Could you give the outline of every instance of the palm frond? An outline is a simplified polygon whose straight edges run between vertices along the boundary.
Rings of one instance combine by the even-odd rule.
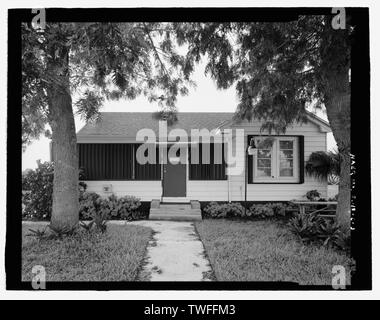
[[[314,152],[310,155],[309,159],[306,164],[305,168],[308,175],[313,176],[319,179],[323,180],[327,180],[331,176],[339,176],[340,170],[340,157],[338,153],[333,152],[329,152],[317,151],[319,152]]]

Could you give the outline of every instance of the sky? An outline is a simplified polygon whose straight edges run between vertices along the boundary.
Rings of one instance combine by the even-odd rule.
[[[182,97],[178,97],[177,108],[179,112],[235,112],[238,102],[234,86],[225,90],[218,90],[213,80],[204,74],[204,63],[197,65],[192,79],[197,83],[197,88],[190,88],[188,96]],[[157,103],[149,103],[147,99],[142,96],[134,100],[106,101],[100,112],[156,112],[159,108]],[[32,144],[28,146],[22,156],[22,171],[29,168],[33,169],[37,167],[37,160],[46,161],[50,161],[49,145],[50,139],[41,136],[39,140],[35,140]],[[335,142],[331,133],[328,133],[327,144],[329,151],[335,147]],[[81,120],[79,116],[75,116],[75,123],[77,133],[86,123]],[[327,121],[326,115],[321,111],[316,114]]]

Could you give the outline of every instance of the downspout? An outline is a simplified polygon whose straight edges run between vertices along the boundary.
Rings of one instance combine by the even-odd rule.
[[[244,184],[245,189],[244,190],[245,194],[244,199],[244,216],[246,216],[247,206],[247,179],[248,175],[247,171],[248,159],[248,147],[249,146],[245,147],[245,168],[244,173],[245,177]]]
[[[227,180],[228,186],[228,202],[232,202],[230,200],[230,175],[228,175],[227,178],[228,182]]]
[[[231,181],[230,180],[231,178],[229,174],[227,176],[227,180],[228,196],[228,203],[232,202],[231,201],[230,190],[230,185]],[[232,149],[232,141],[228,141],[227,145],[226,143],[227,148],[231,147]],[[228,149],[226,153],[226,149],[224,153],[225,154],[229,155],[229,151]],[[229,167],[230,159],[228,159],[227,164],[228,168]],[[223,141],[224,139],[224,133],[223,135]],[[228,169],[227,171],[229,171]]]

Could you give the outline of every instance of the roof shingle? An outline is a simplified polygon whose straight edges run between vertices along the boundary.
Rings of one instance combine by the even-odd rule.
[[[137,132],[141,129],[146,128],[152,129],[158,136],[158,120],[154,117],[154,113],[144,112],[103,112],[99,121],[95,123],[87,123],[77,134],[78,137],[91,136],[111,136],[136,137]],[[176,128],[180,128],[185,130],[189,135],[191,129],[206,129],[211,130],[216,128],[224,122],[232,119],[234,113],[228,113],[206,112],[202,113],[184,112],[179,112],[177,115],[178,121],[172,126],[168,127],[169,130]]]

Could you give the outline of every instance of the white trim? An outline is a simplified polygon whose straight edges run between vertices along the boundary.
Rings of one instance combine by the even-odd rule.
[[[162,197],[162,202],[177,203],[190,203],[190,199],[186,197]]]
[[[282,136],[278,137],[273,137],[274,139],[271,152],[271,177],[260,177],[256,176],[257,170],[257,164],[258,158],[257,156],[253,158],[253,182],[262,182],[266,183],[270,182],[277,183],[287,183],[285,182],[293,183],[299,181],[299,149],[299,138],[290,136]],[[279,141],[293,141],[293,177],[280,177],[279,148]],[[256,137],[255,140],[256,145],[260,137]]]
[[[77,143],[142,143],[140,140],[140,142],[136,140],[136,137],[119,136],[115,136],[95,135],[77,135]]]

